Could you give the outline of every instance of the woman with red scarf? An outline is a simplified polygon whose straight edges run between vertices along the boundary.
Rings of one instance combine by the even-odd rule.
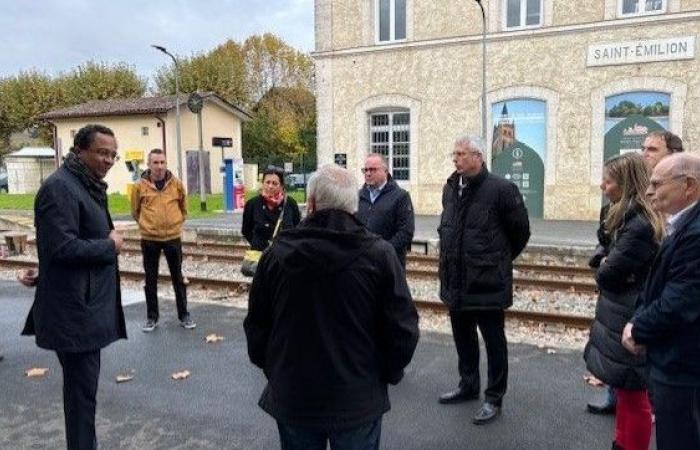
[[[292,197],[286,195],[284,188],[284,173],[282,169],[270,166],[263,172],[263,176],[261,193],[245,204],[241,231],[253,250],[265,250],[269,245],[276,227],[278,219],[282,217],[278,232],[282,230],[295,227],[301,221],[301,215],[297,204]]]

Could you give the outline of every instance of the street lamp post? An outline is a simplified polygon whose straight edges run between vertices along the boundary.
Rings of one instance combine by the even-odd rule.
[[[486,23],[485,10],[481,0],[475,0],[478,4],[481,10],[482,16],[482,109],[481,113],[482,117],[482,139],[485,146],[487,141],[487,123],[486,82]]]
[[[177,60],[174,55],[167,51],[165,47],[156,45],[152,45],[152,47],[171,57],[174,63],[175,67],[176,100],[176,141],[177,163],[177,168],[178,178],[182,181],[182,161],[181,138],[180,102],[179,91],[179,66]]]

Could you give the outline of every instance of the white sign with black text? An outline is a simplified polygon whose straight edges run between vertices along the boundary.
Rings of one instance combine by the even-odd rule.
[[[695,35],[674,38],[618,42],[592,45],[588,46],[587,61],[587,66],[601,66],[631,64],[647,62],[681,60],[695,59]]]

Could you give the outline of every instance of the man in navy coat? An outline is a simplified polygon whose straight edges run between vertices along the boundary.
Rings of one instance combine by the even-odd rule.
[[[684,153],[665,157],[654,169],[647,192],[655,209],[667,216],[667,234],[639,300],[640,308],[623,332],[622,343],[630,352],[637,353],[646,350],[656,423],[657,449],[662,450],[700,449],[700,204],[700,157]]]
[[[87,125],[77,132],[73,147],[60,168],[45,181],[37,194],[35,202],[35,222],[39,269],[31,269],[20,275],[20,282],[27,286],[36,286],[35,299],[22,334],[35,335],[38,347],[55,351],[63,370],[63,392],[67,445],[68,450],[96,449],[95,422],[96,397],[100,367],[100,350],[118,339],[126,338],[125,322],[121,304],[117,258],[123,243],[122,237],[115,231],[107,207],[106,183],[102,181],[117,159],[117,144],[113,132],[108,128],[98,125]]]

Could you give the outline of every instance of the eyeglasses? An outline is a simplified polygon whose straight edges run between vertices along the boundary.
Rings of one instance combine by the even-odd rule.
[[[680,174],[678,175],[672,176],[665,179],[659,180],[650,180],[649,185],[652,189],[656,190],[661,186],[670,182],[677,179],[683,178],[687,178],[689,176],[685,174]]]
[[[103,149],[95,149],[97,150],[93,150],[93,152],[103,159],[110,159],[116,162],[120,160],[120,156],[115,152],[110,152],[109,150]]]
[[[364,174],[368,173],[372,173],[376,172],[380,170],[380,168],[368,167],[364,167],[366,168],[361,168],[361,172]]]
[[[464,157],[470,154],[473,155],[477,155],[481,156],[481,152],[471,151],[454,151],[449,154],[449,156],[454,157]]]

